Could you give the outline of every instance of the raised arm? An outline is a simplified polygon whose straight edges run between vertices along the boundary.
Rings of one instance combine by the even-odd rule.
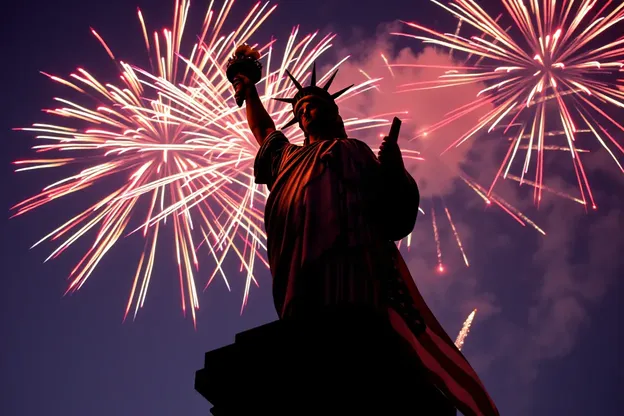
[[[276,130],[275,124],[266,110],[260,98],[255,85],[244,75],[240,74],[234,77],[233,85],[235,90],[235,94],[237,102],[245,100],[246,105],[246,109],[248,125],[258,144],[262,145],[267,136]]]
[[[236,48],[233,56],[229,59],[226,70],[227,77],[234,87],[236,103],[240,108],[245,101],[248,124],[251,131],[258,143],[262,145],[268,135],[276,130],[275,125],[261,101],[255,85],[261,79],[262,71],[262,66],[259,62],[261,55],[257,50],[246,44],[242,44]]]
[[[263,105],[256,88],[245,76],[239,76],[240,80],[243,84],[243,91],[246,107],[247,119],[249,127],[257,142],[262,145],[267,136],[276,130],[275,124]]]

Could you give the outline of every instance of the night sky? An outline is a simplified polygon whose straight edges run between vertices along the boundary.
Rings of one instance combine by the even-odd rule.
[[[258,270],[259,289],[253,286],[249,303],[241,317],[242,279],[235,279],[231,293],[219,280],[201,295],[197,331],[180,310],[176,268],[165,245],[154,274],[148,300],[135,321],[121,321],[142,241],[138,235],[122,240],[105,259],[81,291],[64,297],[67,275],[82,253],[79,244],[55,260],[42,264],[55,245],[30,246],[75,212],[73,201],[59,201],[20,217],[9,220],[11,206],[41,189],[60,173],[14,173],[10,162],[32,155],[32,136],[11,130],[46,119],[39,109],[52,106],[52,98],[69,92],[40,74],[39,70],[65,76],[81,65],[104,79],[118,75],[113,64],[88,29],[95,27],[122,60],[145,64],[146,56],[135,7],[140,6],[152,29],[170,25],[173,0],[95,2],[67,0],[49,2],[26,0],[6,6],[0,16],[2,47],[0,118],[2,170],[2,289],[0,293],[0,414],[10,416],[207,415],[211,406],[193,388],[194,372],[203,366],[203,352],[231,343],[236,333],[275,320],[269,271]],[[448,273],[437,275],[430,220],[421,216],[415,230],[415,242],[406,255],[412,274],[431,307],[453,339],[471,309],[480,308],[463,351],[480,375],[503,415],[622,415],[624,381],[621,352],[624,347],[622,309],[624,264],[621,208],[624,202],[624,178],[614,163],[598,150],[585,159],[599,210],[586,213],[580,205],[560,198],[546,197],[538,211],[532,204],[530,193],[509,188],[507,195],[548,231],[545,238],[500,213],[484,209],[470,192],[458,190],[447,197],[471,261],[471,268],[464,268],[448,233],[443,240]],[[454,31],[455,21],[428,2],[388,0],[367,5],[356,0],[283,1],[256,36],[263,41],[273,35],[283,39],[297,23],[305,31],[338,32],[337,48],[380,44],[376,37],[388,31],[386,24],[400,19],[421,22],[445,31]],[[576,189],[564,158],[548,164],[552,183],[574,193]],[[192,1],[188,33],[199,28],[208,1]],[[421,51],[417,43],[397,39],[387,47],[391,53],[410,45],[417,56]],[[241,19],[253,2],[240,0],[231,13],[230,21]],[[485,175],[494,165],[489,159],[472,168]],[[248,389],[241,374],[241,396]]]

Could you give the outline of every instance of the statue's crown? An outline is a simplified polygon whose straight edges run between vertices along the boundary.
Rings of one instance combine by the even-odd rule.
[[[297,92],[293,98],[273,98],[276,100],[292,104],[294,116],[295,117],[281,128],[284,129],[299,122],[296,111],[298,103],[305,97],[313,95],[335,104],[335,100],[351,88],[353,84],[335,93],[331,94],[328,91],[339,69],[336,69],[322,88],[316,85],[316,73],[315,62],[313,64],[310,86],[303,87],[290,72],[286,69],[286,73],[297,89]]]

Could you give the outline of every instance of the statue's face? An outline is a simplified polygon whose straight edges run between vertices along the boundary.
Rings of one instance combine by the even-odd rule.
[[[301,128],[309,135],[313,135],[325,133],[327,129],[333,129],[338,115],[337,109],[335,105],[319,97],[311,95],[300,100],[297,106],[296,115],[299,121]]]

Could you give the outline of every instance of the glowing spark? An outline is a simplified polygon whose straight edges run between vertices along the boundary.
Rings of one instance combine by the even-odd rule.
[[[456,37],[458,36],[462,26],[463,22],[464,21],[460,18],[458,21],[458,22],[454,35]],[[453,56],[454,49],[450,47],[449,52],[449,57],[452,58]]]
[[[465,253],[458,233],[452,220],[451,215],[447,207],[445,205],[444,209],[448,219],[450,225],[458,246],[460,250],[466,266],[469,267],[469,262]]]
[[[437,270],[441,273],[444,272],[444,267],[442,261],[442,255],[440,246],[440,242],[434,209],[431,210],[432,220],[432,224],[436,249],[437,256],[438,266]]]
[[[388,70],[393,78],[395,77],[395,75],[393,71],[391,66],[390,66],[388,61],[384,54],[381,54],[381,57],[385,64]]]
[[[477,311],[475,308],[469,315],[463,324],[462,328],[459,333],[455,341],[455,345],[460,351],[464,344],[465,340],[468,335],[470,331],[471,326]]]

